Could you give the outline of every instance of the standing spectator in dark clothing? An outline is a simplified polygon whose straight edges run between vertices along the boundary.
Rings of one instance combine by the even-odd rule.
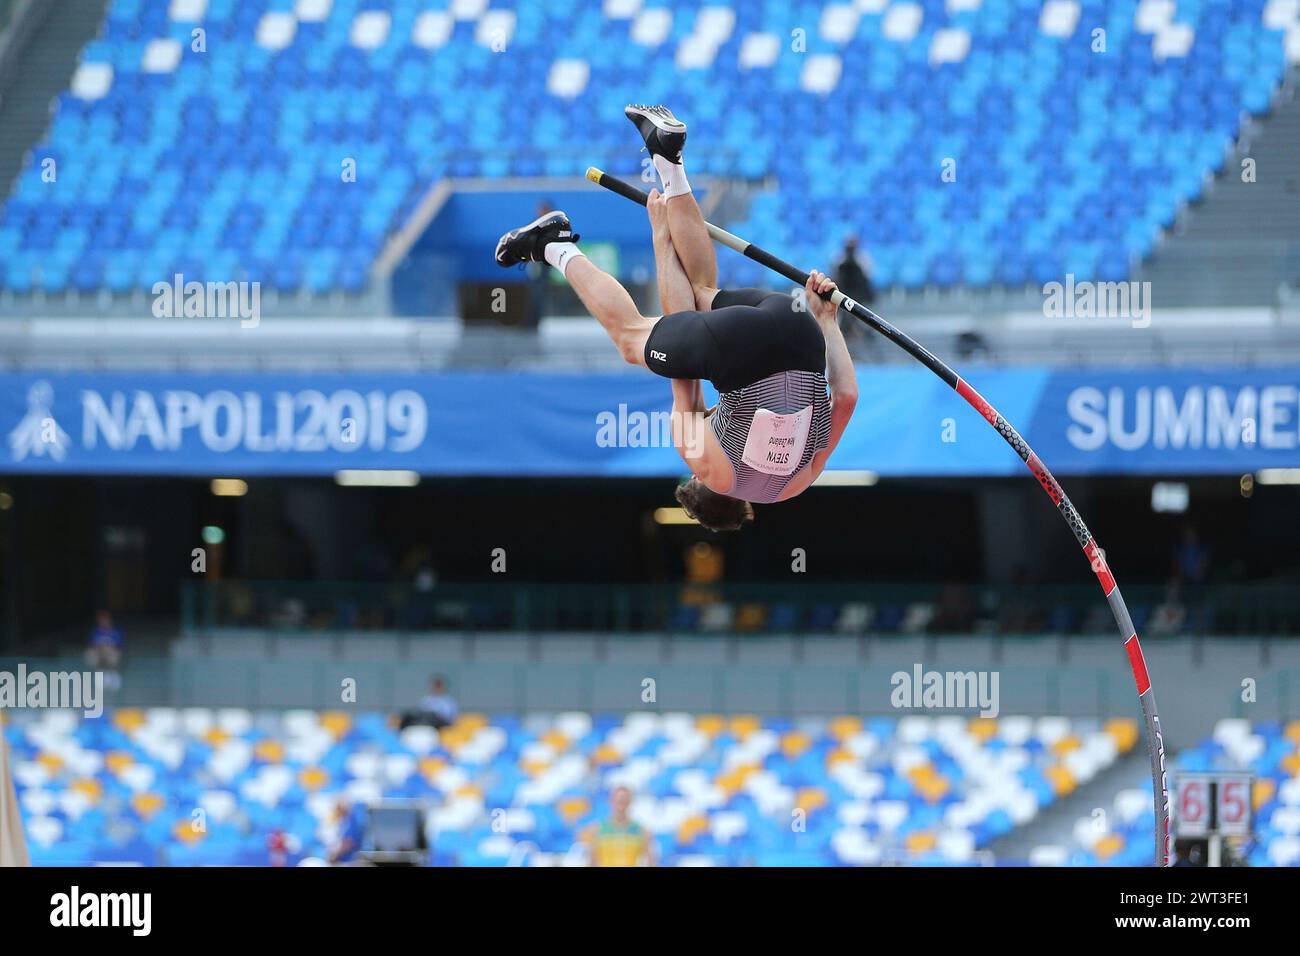
[[[122,631],[115,624],[109,611],[101,610],[97,612],[95,625],[91,633],[86,654],[87,663],[92,669],[105,671],[105,684],[111,690],[118,690],[121,682],[119,671],[121,664],[124,641]]]
[[[1210,626],[1210,610],[1205,599],[1204,588],[1208,578],[1212,551],[1203,543],[1195,526],[1189,523],[1183,529],[1182,542],[1174,548],[1171,583],[1181,594],[1186,609],[1185,628],[1194,633],[1203,633]]]
[[[870,308],[875,298],[874,288],[870,278],[870,261],[859,252],[856,236],[849,236],[845,241],[841,254],[833,267],[832,277],[842,292],[847,296]],[[841,309],[839,317],[841,331],[852,351],[861,351],[861,347],[870,341],[867,331],[856,318]]]
[[[1184,584],[1199,587],[1203,585],[1207,579],[1210,560],[1210,549],[1202,542],[1194,525],[1189,524],[1184,527],[1182,541],[1175,549],[1173,561],[1173,578]]]

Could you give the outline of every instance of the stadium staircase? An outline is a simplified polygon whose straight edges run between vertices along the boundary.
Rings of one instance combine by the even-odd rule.
[[[17,51],[16,69],[11,71],[12,83],[0,92],[0,194],[8,195],[15,178],[23,167],[24,157],[33,146],[44,139],[51,124],[53,102],[59,94],[67,90],[82,49],[97,35],[109,0],[61,0],[44,10],[34,9],[33,15],[42,19],[23,49]],[[14,4],[13,14],[21,4]]]
[[[1041,856],[1070,851],[1078,845],[1075,832],[1082,820],[1107,824],[1103,829],[1110,830],[1116,822],[1094,815],[1099,807],[1109,816],[1115,794],[1125,790],[1144,790],[1149,804],[1151,785],[1150,768],[1145,750],[1140,747],[1118,758],[1114,764],[1102,770],[1090,781],[1066,797],[1045,808],[1038,816],[992,843],[989,849],[1004,863],[1043,863]],[[1065,860],[1052,860],[1064,864]]]
[[[1300,170],[1295,161],[1300,152],[1300,70],[1293,70],[1277,96],[1273,112],[1248,124],[1234,152],[1202,202],[1188,206],[1174,231],[1137,278],[1151,281],[1154,303],[1176,297],[1179,303],[1203,306],[1275,305],[1281,284],[1300,285]],[[1242,162],[1248,158],[1255,161],[1255,182],[1242,181]]]

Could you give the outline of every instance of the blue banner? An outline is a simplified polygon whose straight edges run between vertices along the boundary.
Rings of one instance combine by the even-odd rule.
[[[1251,368],[1139,369],[1096,373],[1091,370],[1070,370],[1053,372],[1037,400],[1027,439],[1037,448],[1036,437],[1041,435],[1046,451],[1064,463],[1064,469],[1094,473],[1243,473],[1265,467],[1294,467],[1300,463],[1300,367],[1255,367]]]
[[[632,369],[602,374],[485,372],[386,375],[375,373],[0,373],[0,472],[229,476],[330,474],[343,469],[409,469],[428,475],[676,476],[686,470],[671,444],[669,383],[663,379]],[[1242,473],[1266,467],[1300,467],[1300,367],[1109,370],[1026,368],[981,370],[972,382],[1058,474],[1153,474]],[[960,397],[923,368],[861,366],[858,410],[831,463],[834,468],[871,470],[883,475],[1010,475],[1024,467],[1012,450]]]

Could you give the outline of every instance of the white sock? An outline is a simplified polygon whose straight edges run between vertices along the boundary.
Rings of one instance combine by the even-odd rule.
[[[661,155],[655,154],[652,158],[653,163],[660,177],[663,188],[663,193],[666,198],[691,193],[691,188],[687,180],[683,164],[674,164]]]
[[[546,244],[543,251],[546,262],[560,271],[563,276],[568,264],[579,258],[586,258],[574,242],[551,242]]]

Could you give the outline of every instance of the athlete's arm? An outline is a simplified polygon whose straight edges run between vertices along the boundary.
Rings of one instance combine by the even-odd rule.
[[[673,397],[672,434],[674,446],[692,473],[707,485],[711,469],[708,464],[706,411],[701,382],[693,379],[671,379]],[[651,226],[660,302],[665,314],[693,310],[695,306],[694,292],[673,245],[668,225],[667,202],[657,190],[652,190],[647,201],[647,213]]]
[[[827,378],[831,399],[831,419],[827,447],[816,453],[803,471],[791,480],[778,500],[786,500],[803,492],[821,473],[840,440],[856,406],[858,395],[855,367],[837,321],[838,307],[823,298],[817,293],[833,291],[837,286],[830,278],[814,270],[811,274],[805,289],[809,309],[821,328],[826,341]]]
[[[810,309],[821,328],[826,341],[827,379],[832,402],[832,426],[827,452],[834,449],[856,406],[858,391],[855,367],[837,321],[838,307],[821,297],[820,293],[829,293],[836,289],[836,283],[825,275],[814,270],[810,276],[806,289]]]
[[[694,475],[707,485],[710,471],[707,449],[707,434],[708,427],[701,383],[697,380],[671,379],[673,402],[671,421],[673,444],[686,465]]]
[[[701,381],[693,379],[671,379],[673,399],[673,411],[684,413],[703,413],[707,414],[704,402]]]

